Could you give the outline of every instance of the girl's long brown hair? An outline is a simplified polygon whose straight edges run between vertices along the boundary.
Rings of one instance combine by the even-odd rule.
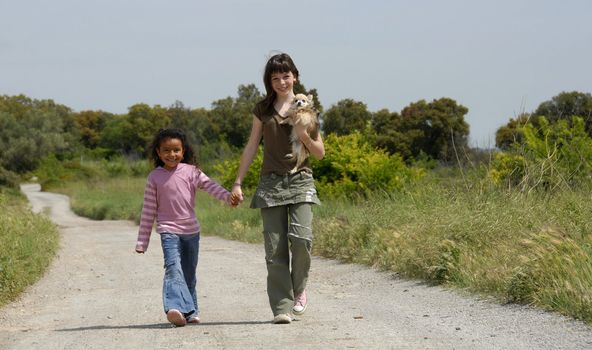
[[[263,79],[266,91],[266,97],[257,104],[263,110],[267,110],[271,108],[276,98],[276,94],[272,87],[271,78],[272,74],[277,73],[282,73],[291,72],[297,80],[299,77],[299,72],[291,58],[287,53],[281,53],[273,56],[267,61],[264,72]]]

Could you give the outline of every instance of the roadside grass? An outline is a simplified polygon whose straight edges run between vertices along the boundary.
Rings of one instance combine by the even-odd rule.
[[[49,266],[57,250],[59,243],[59,234],[57,228],[47,217],[33,213],[28,209],[26,199],[16,190],[8,190],[0,187],[0,306],[4,305],[13,300],[23,291],[41,277]]]
[[[145,177],[131,177],[113,178],[98,180],[77,181],[61,182],[62,186],[53,185],[45,190],[64,194],[70,197],[72,210],[78,215],[97,220],[129,220],[139,223],[141,213],[144,189],[146,181]],[[231,208],[224,203],[209,196],[206,192],[198,191],[196,195],[196,214],[201,224],[203,235],[214,235],[229,239],[253,243],[262,243],[260,215],[258,211],[249,209],[247,201],[242,205],[236,208]]]
[[[323,205],[314,208],[315,254],[344,261],[366,264],[377,268],[396,272],[405,277],[422,279],[438,284],[497,299],[501,303],[509,302],[534,305],[543,309],[558,312],[592,323],[592,222],[589,217],[592,207],[588,191],[565,191],[549,194],[533,192],[527,193],[484,186],[474,179],[465,180],[432,177],[402,191],[389,194],[377,194],[368,199],[348,200],[323,200]],[[144,178],[111,179],[89,185],[69,183],[59,191],[70,195],[78,213],[105,212],[107,217],[114,219],[138,219],[142,201]],[[259,211],[248,208],[248,200],[239,208],[231,209],[200,191],[197,198],[197,214],[205,234],[249,242],[262,242]]]
[[[126,177],[108,177],[100,179],[95,178],[87,180],[80,180],[60,182],[61,186],[56,184],[47,187],[43,190],[56,192],[64,194],[70,197],[70,204],[73,212],[81,216],[96,220],[130,220],[138,222],[141,214],[143,196],[146,179],[138,177]]]

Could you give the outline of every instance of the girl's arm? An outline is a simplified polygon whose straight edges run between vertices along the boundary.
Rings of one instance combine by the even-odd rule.
[[[144,253],[148,247],[154,221],[156,214],[157,203],[156,200],[156,188],[149,178],[145,187],[143,205],[138,236],[135,250],[139,253]]]
[[[197,174],[196,180],[197,184],[197,188],[199,188],[205,191],[213,197],[219,200],[224,201],[232,205],[230,198],[231,197],[231,193],[218,183],[210,178],[202,171],[196,168]]]
[[[236,195],[242,202],[243,198],[243,195],[241,187],[242,181],[246,175],[251,164],[258,151],[258,149],[263,133],[263,124],[257,117],[253,116],[251,133],[250,134],[249,139],[242,153],[239,165],[238,173],[236,177],[235,182],[232,187],[232,193]]]
[[[320,132],[316,140],[312,139],[304,127],[299,127],[296,131],[300,139],[303,144],[314,157],[319,160],[323,159],[325,152],[324,144]]]

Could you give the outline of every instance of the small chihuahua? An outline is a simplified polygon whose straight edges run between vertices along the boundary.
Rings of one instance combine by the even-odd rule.
[[[307,132],[313,140],[317,139],[319,131],[318,112],[313,106],[313,95],[296,94],[288,111],[287,118],[284,123],[294,126],[300,125],[305,127]],[[305,160],[309,154],[308,149],[303,145],[294,129],[293,128],[290,138],[292,145],[292,154],[287,155],[291,158],[296,159],[296,164],[290,173],[295,173],[299,167]]]

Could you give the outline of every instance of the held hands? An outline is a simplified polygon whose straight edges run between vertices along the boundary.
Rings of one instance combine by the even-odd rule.
[[[241,186],[239,183],[235,183],[232,187],[232,191],[230,196],[228,198],[228,204],[233,207],[237,207],[240,203],[242,203],[244,199],[242,191]]]

